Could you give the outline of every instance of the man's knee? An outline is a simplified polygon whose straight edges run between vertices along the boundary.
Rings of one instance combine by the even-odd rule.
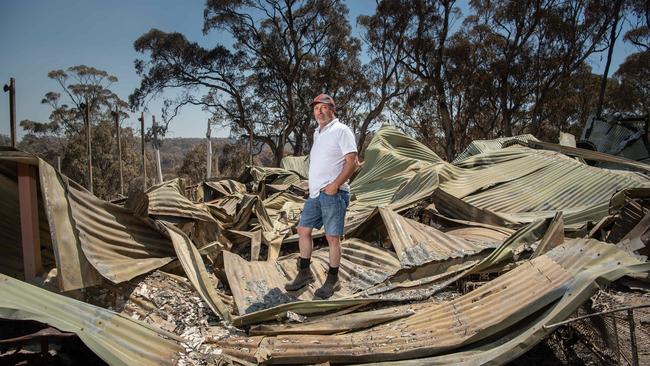
[[[336,235],[334,236],[330,235],[326,235],[326,239],[328,243],[329,246],[340,246],[340,236]]]
[[[309,227],[298,227],[297,230],[299,237],[311,237],[312,232],[313,228]]]

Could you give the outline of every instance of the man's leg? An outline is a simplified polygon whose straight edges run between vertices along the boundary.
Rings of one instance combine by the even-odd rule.
[[[299,252],[301,258],[310,259],[313,247],[312,236],[312,232],[313,228],[309,227],[298,227],[297,230],[299,237]]]
[[[332,267],[338,268],[340,264],[341,255],[341,251],[340,236],[336,235],[332,236],[333,235],[326,235],[326,239],[328,243],[329,249],[329,266]]]
[[[319,298],[324,299],[331,297],[340,287],[338,279],[338,274],[341,257],[341,247],[340,238],[344,232],[345,213],[348,203],[347,197],[348,193],[339,191],[336,196],[324,196],[321,205],[323,209],[323,222],[329,249],[329,267],[327,277],[322,287],[316,290],[315,296]]]
[[[299,248],[300,256],[298,259],[298,273],[292,282],[286,284],[284,288],[288,291],[295,291],[304,287],[314,281],[310,268],[310,260],[313,246],[311,236],[313,228],[320,228],[322,224],[320,205],[317,199],[310,199],[306,201],[297,230],[299,237]]]

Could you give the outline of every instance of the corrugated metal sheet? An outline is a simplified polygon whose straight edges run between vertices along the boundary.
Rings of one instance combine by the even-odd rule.
[[[465,201],[478,207],[488,209],[513,221],[531,221],[531,217],[543,217],[552,216],[557,211],[563,211],[567,214],[579,212],[599,204],[606,203],[615,192],[632,187],[650,187],[650,179],[609,170],[588,166],[558,153],[547,151],[532,151],[526,148],[513,148],[507,149],[517,151],[524,161],[520,162],[523,167],[535,167],[535,171],[518,179],[510,181],[465,197]],[[487,156],[479,155],[467,160],[466,163],[474,162],[474,166],[488,169],[493,166],[498,170],[498,164],[502,157],[512,159],[513,151],[496,151]],[[537,161],[531,162],[529,157],[535,157]]]
[[[43,290],[34,286],[0,274],[0,317],[7,319],[26,320],[33,320],[48,324],[60,330],[75,333],[89,348],[110,365],[174,365],[182,349],[181,339],[171,334],[134,320],[120,314]]]
[[[116,283],[125,281],[158,268],[170,262],[175,255],[171,241],[154,228],[125,208],[100,200],[86,191],[68,186],[68,199],[70,204],[73,227],[68,229],[77,231],[84,254],[96,269],[106,278]]]
[[[185,190],[180,177],[151,187],[146,192],[148,199],[148,214],[155,216],[162,217],[166,219],[173,218],[182,218],[192,220],[198,220],[210,222],[215,222],[207,207],[202,203],[194,203],[187,198],[184,194]]]
[[[533,260],[525,262],[510,272],[459,298],[443,304],[431,304],[413,316],[383,324],[366,330],[344,335],[320,336],[287,336],[231,338],[217,343],[228,353],[251,360],[275,363],[297,363],[330,361],[341,362],[395,360],[428,356],[438,354],[476,343],[502,331],[516,332],[522,329],[531,329],[525,319],[565,296],[572,297],[570,290],[578,282],[583,285],[591,285],[600,275],[620,269],[631,268],[640,263],[636,260],[612,245],[590,240],[575,240]],[[514,357],[522,350],[512,350],[498,354],[502,363]],[[563,250],[570,250],[582,254],[575,257],[558,254]],[[624,271],[620,271],[608,277],[610,280]],[[592,271],[589,276],[583,276],[582,271]],[[557,257],[563,257],[557,262],[553,259]]]
[[[500,138],[489,140],[475,140],[470,143],[465,150],[456,157],[452,163],[453,164],[457,164],[472,156],[501,149],[505,146],[509,146],[515,143],[521,143],[525,145],[528,141],[539,141],[533,135],[527,134],[517,136]]]
[[[248,262],[234,253],[224,252],[224,269],[240,315],[259,311],[285,303],[301,300],[312,300],[316,289],[320,287],[325,280],[329,262],[327,248],[313,251],[311,269],[316,281],[299,292],[289,293],[284,290],[284,285],[297,275],[297,253],[281,258],[276,262]],[[400,263],[395,254],[387,250],[376,247],[357,239],[350,239],[342,242],[342,255],[339,273],[342,289],[335,294],[333,300],[344,297],[382,282],[398,271],[401,267]]]
[[[305,156],[288,156],[283,158],[281,162],[281,167],[286,170],[296,173],[300,178],[304,179],[308,179],[309,165],[309,155]]]
[[[547,258],[541,258],[517,269],[462,297],[445,304],[432,304],[411,317],[387,323],[367,330],[344,335],[322,336],[278,336],[252,340],[259,345],[251,344],[245,339],[238,338],[218,343],[227,353],[257,361],[268,360],[275,363],[303,363],[328,361],[335,362],[374,361],[409,358],[435,354],[479,340],[504,329],[537,310],[542,308],[561,295],[560,288],[571,280],[571,276],[558,265]],[[250,352],[242,352],[243,343]]]
[[[472,241],[444,233],[432,227],[401,216],[387,208],[378,208],[375,214],[365,223],[349,235],[353,237],[364,238],[368,240],[382,240],[384,246],[391,246],[396,253],[403,268],[410,268],[428,263],[473,255],[489,248],[495,248],[500,243],[496,241]]]

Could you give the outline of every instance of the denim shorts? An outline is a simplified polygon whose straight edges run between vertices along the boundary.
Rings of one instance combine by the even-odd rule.
[[[304,205],[300,220],[298,227],[308,227],[318,229],[324,226],[325,234],[331,236],[340,236],[344,234],[344,226],[346,210],[349,204],[349,192],[340,190],[334,195],[329,195],[321,191],[317,198],[308,198]]]

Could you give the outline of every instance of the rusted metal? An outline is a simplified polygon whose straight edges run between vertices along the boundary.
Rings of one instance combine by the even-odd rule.
[[[36,179],[36,175],[34,167],[20,163],[17,166],[20,209],[20,217],[22,248],[24,268],[25,280],[29,282],[33,281],[42,270],[41,249],[39,231],[38,206],[37,202]]]

